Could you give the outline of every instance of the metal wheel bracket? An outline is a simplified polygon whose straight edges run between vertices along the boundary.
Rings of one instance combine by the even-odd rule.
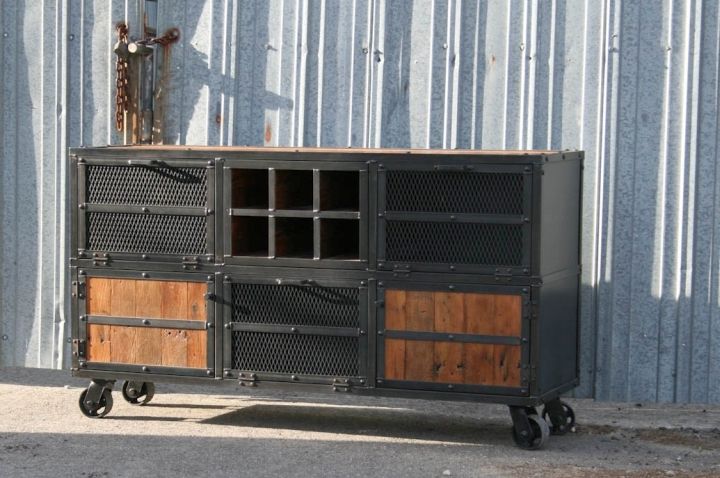
[[[509,408],[514,428],[518,436],[525,437],[529,437],[533,435],[533,432],[528,415],[537,413],[534,408],[530,407],[514,406],[509,406]]]
[[[113,386],[115,382],[112,380],[92,380],[88,387],[87,392],[85,399],[86,404],[91,408],[99,405],[104,390],[112,391]]]

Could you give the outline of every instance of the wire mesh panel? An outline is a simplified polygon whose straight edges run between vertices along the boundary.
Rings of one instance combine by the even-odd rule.
[[[274,324],[288,324],[335,327],[359,327],[359,290],[355,288],[254,284],[237,283],[232,285],[232,322]]]
[[[486,265],[491,266],[521,266],[523,262],[523,226],[518,224],[456,223],[388,220],[386,224],[385,245],[385,257],[386,261],[399,262]]]
[[[358,337],[305,335],[235,331],[232,338],[233,369],[260,372],[290,374],[332,376],[359,376]]]
[[[232,331],[232,364],[234,369],[246,371],[286,374],[318,376],[352,377],[360,375],[359,350],[361,340],[357,334],[363,320],[361,316],[361,289],[353,286],[324,285],[315,283],[303,284],[283,284],[238,282],[231,285],[231,317],[234,324],[243,324],[243,330]],[[316,327],[311,331],[288,333],[288,325],[303,327]]]
[[[411,212],[465,213],[523,215],[523,201],[524,175],[520,173],[497,173],[477,172],[390,170],[386,173],[386,211]]]
[[[115,166],[91,165],[87,167],[86,186],[87,202],[97,204],[153,205],[158,206],[205,207],[207,203],[207,170],[203,168],[180,167]]]
[[[120,213],[88,212],[86,222],[86,250],[127,253],[176,254],[200,255],[207,253],[207,225],[205,216],[190,216]]]

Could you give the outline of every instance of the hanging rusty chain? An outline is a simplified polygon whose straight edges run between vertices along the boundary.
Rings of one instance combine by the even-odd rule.
[[[117,131],[123,131],[124,127],[124,117],[129,105],[128,92],[128,26],[124,23],[119,23],[116,28],[118,39],[114,49],[117,56],[116,65],[116,110],[115,115]]]
[[[150,37],[140,40],[134,42],[130,42],[128,36],[128,26],[124,23],[118,23],[116,29],[118,40],[115,45],[114,51],[117,56],[116,65],[116,110],[115,115],[117,131],[124,131],[124,124],[125,114],[128,110],[130,105],[129,92],[129,59],[130,55],[138,55],[145,56],[150,55],[152,51],[149,46],[157,44],[166,47],[179,40],[180,33],[177,28],[172,28],[168,30],[160,37]]]

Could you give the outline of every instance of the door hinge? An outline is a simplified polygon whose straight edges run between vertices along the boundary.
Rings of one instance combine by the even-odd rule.
[[[255,373],[239,373],[239,384],[242,386],[246,386],[253,387],[257,385],[257,377]]]
[[[73,343],[75,349],[74,351],[74,355],[80,358],[84,358],[86,353],[87,346],[87,342],[85,340],[75,339],[74,338]]]
[[[78,299],[83,299],[85,298],[86,290],[86,284],[83,282],[73,281],[72,286],[72,296]]]
[[[333,386],[333,391],[338,392],[350,392],[351,387],[352,385],[349,379],[334,379],[333,381],[332,388]]]
[[[199,259],[198,257],[194,256],[186,256],[182,258],[182,268],[185,270],[197,270],[200,264]]]

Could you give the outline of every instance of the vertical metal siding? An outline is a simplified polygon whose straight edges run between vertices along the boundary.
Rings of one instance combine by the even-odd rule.
[[[179,26],[182,40],[172,47],[167,87],[165,142],[190,144],[476,148],[576,148],[586,150],[583,227],[581,395],[607,400],[720,402],[720,225],[720,173],[716,165],[719,145],[720,14],[717,2],[589,0],[279,0],[159,1],[160,29]],[[0,11],[2,202],[0,364],[55,367],[67,365],[66,280],[65,215],[58,212],[65,204],[65,150],[70,146],[121,142],[113,127],[114,23],[126,17],[133,30],[139,0],[118,1],[62,0],[3,2]]]

